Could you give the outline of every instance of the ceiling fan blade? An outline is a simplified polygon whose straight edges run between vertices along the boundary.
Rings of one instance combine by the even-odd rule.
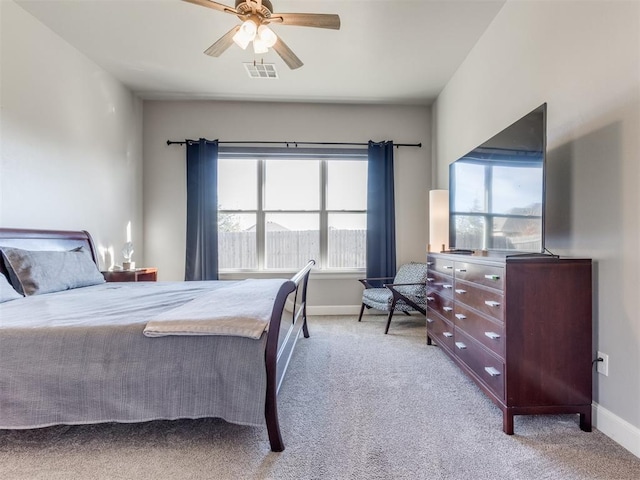
[[[204,53],[210,56],[214,57],[218,57],[231,46],[234,42],[233,37],[240,27],[240,25],[237,25],[230,30],[207,49]]]
[[[270,15],[269,20],[272,22],[284,25],[305,26],[310,27],[332,29],[339,30],[341,25],[340,19],[339,15],[333,14],[317,14],[295,13],[278,13]]]
[[[209,8],[227,13],[233,14],[237,15],[238,13],[236,9],[232,7],[210,0],[183,0],[183,1],[197,5],[203,6]]]
[[[278,39],[272,48],[273,48],[289,67],[291,69],[296,69],[304,65],[303,63],[287,45],[278,37]]]

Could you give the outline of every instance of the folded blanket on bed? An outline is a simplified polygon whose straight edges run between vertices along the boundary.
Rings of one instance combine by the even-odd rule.
[[[143,332],[146,337],[157,337],[171,335],[215,335],[238,336],[259,339],[268,326],[276,296],[285,279],[249,279],[207,293],[178,307],[167,311],[155,317],[147,323]]]

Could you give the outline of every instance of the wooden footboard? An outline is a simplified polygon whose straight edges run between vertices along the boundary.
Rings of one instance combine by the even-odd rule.
[[[265,357],[267,380],[267,386],[265,408],[265,416],[270,444],[272,452],[280,452],[285,449],[279,426],[277,407],[277,396],[301,330],[305,338],[309,337],[306,321],[306,301],[309,273],[316,261],[310,260],[305,267],[297,273],[281,287],[274,304],[267,339]],[[294,294],[292,323],[281,332],[283,314],[286,301],[293,292]]]

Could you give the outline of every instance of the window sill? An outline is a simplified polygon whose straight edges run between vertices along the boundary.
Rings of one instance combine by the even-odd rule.
[[[251,278],[289,278],[294,275],[297,271],[273,271],[228,271],[219,273],[220,280],[241,280]],[[348,279],[356,279],[363,278],[367,275],[364,269],[362,270],[312,270],[309,278],[323,280]]]

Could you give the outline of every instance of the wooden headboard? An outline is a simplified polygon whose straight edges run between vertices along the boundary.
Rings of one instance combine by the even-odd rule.
[[[0,228],[0,247],[10,247],[28,250],[63,251],[70,250],[81,246],[86,248],[91,254],[93,261],[99,266],[96,249],[91,236],[87,231],[71,231],[49,230],[22,229],[12,228]],[[4,262],[0,261],[0,271],[6,275]]]

